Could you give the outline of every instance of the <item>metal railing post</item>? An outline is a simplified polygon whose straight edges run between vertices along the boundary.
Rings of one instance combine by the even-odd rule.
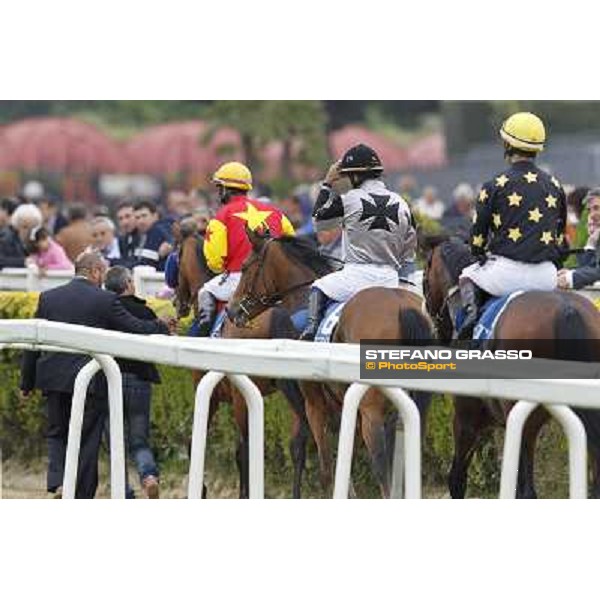
[[[421,464],[420,417],[418,409],[408,394],[399,388],[391,388],[381,387],[380,389],[392,402],[400,414],[404,427],[404,451],[406,468],[405,479],[405,498],[421,498]],[[361,400],[370,387],[363,384],[354,383],[347,389],[344,399],[339,437],[334,489],[334,499],[348,499],[354,441],[358,410]]]
[[[587,499],[587,438],[585,428],[577,415],[568,406],[549,405],[545,407],[551,415],[561,424],[568,440],[569,456],[569,487],[571,499]]]
[[[109,355],[93,355],[93,359],[82,368],[75,379],[67,444],[63,485],[63,498],[71,500],[75,497],[82,429],[87,391],[92,378],[102,367],[107,378],[108,390],[110,439],[110,456],[111,498],[116,499],[125,499],[125,465],[122,386],[122,379],[120,370],[115,360]]]
[[[514,499],[516,496],[516,492],[518,480],[518,472],[522,435],[524,426],[527,419],[538,405],[535,403],[524,401],[520,401],[514,405],[510,411],[507,419],[501,472],[500,493],[500,499]]]
[[[190,464],[188,483],[188,499],[200,499],[202,495],[206,447],[211,397],[215,388],[224,377],[224,373],[211,371],[203,376],[196,389],[192,433]]]
[[[381,387],[380,389],[393,403],[400,414],[403,423],[404,437],[404,473],[405,491],[404,498],[409,499],[416,499],[421,498],[421,436],[420,413],[415,403],[409,395],[401,388],[395,388]]]
[[[547,404],[545,408],[559,423],[562,427],[568,440],[569,452],[569,479],[570,499],[587,499],[587,461],[586,430],[577,415],[567,406]],[[525,422],[539,404],[525,401],[520,401],[510,410],[507,422],[502,464],[500,495],[500,499],[515,499],[518,480],[518,471],[522,436]]]
[[[75,495],[81,438],[83,421],[87,391],[91,380],[96,373],[100,370],[100,364],[95,360],[90,360],[79,372],[74,382],[74,386],[66,452],[65,465],[63,483],[63,499],[74,499]]]
[[[246,375],[230,374],[227,376],[244,398],[248,409],[248,425],[249,463],[249,499],[264,499],[264,403],[262,395],[257,386]]]
[[[251,499],[264,499],[264,404],[262,396],[256,385],[245,375],[228,374],[228,378],[242,395],[248,408],[249,480],[249,495]],[[198,385],[196,393],[193,423],[189,477],[188,482],[188,499],[200,499],[202,495],[209,415],[211,398],[215,388],[225,377],[225,373],[215,372],[206,373]]]
[[[109,411],[110,449],[110,473],[111,499],[124,499],[126,491],[125,478],[126,463],[125,458],[124,435],[124,420],[122,376],[119,366],[112,356],[101,354],[93,355],[104,371],[107,380]]]

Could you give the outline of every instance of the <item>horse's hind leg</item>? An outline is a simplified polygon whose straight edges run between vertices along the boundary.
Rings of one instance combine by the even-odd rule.
[[[548,413],[542,409],[538,407],[528,419],[523,429],[522,444],[519,462],[519,470],[517,484],[517,498],[524,499],[536,499],[537,495],[535,487],[534,466],[534,461],[537,438],[543,425],[548,421]]]
[[[385,401],[380,392],[370,389],[363,398],[359,408],[361,419],[360,423],[362,436],[369,453],[371,460],[372,469],[384,498],[389,498],[391,489],[391,466],[393,458],[393,437],[386,435]]]
[[[454,401],[454,411],[453,427],[454,439],[454,453],[452,465],[448,477],[448,484],[451,497],[457,499],[464,498],[466,494],[468,469],[479,439],[482,429],[489,423],[489,416],[486,407],[478,400],[462,397],[457,397]]]
[[[239,477],[239,498],[249,498],[249,455],[248,432],[248,420],[246,403],[244,399],[236,389],[232,388],[231,393],[234,418],[238,427],[239,439],[236,454],[236,462],[238,467]]]
[[[294,468],[293,498],[301,498],[301,483],[306,461],[306,446],[309,433],[309,428],[306,413],[304,398],[297,383],[290,380],[279,380],[276,385],[285,395],[293,411],[293,418],[290,445],[290,452]]]
[[[321,484],[325,492],[328,492],[332,482],[332,466],[331,453],[327,437],[327,427],[326,400],[322,384],[308,381],[300,382],[300,387],[305,400],[306,414],[309,426],[317,447],[319,459]]]

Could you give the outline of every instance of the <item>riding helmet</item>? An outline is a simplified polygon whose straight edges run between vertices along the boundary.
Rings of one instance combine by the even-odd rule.
[[[213,183],[229,188],[244,190],[252,190],[252,176],[251,172],[246,165],[236,161],[223,164],[214,174],[212,180]]]
[[[543,150],[546,139],[545,127],[542,121],[537,115],[527,112],[521,112],[514,114],[505,120],[500,130],[500,136],[509,146],[518,149],[536,153]]]
[[[383,171],[383,166],[379,157],[373,149],[364,144],[359,144],[346,151],[341,161],[339,172],[344,173],[378,171]]]

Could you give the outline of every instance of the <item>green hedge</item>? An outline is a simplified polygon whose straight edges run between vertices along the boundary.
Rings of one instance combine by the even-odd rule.
[[[191,433],[193,401],[193,387],[190,371],[164,366],[159,366],[162,383],[154,387],[152,410],[152,443],[162,468],[163,475],[171,473],[181,476],[188,468],[188,446]],[[20,400],[17,392],[19,377],[18,352],[4,350],[1,355],[0,372],[0,431],[4,458],[12,458],[23,462],[38,461],[45,456],[43,404],[38,394],[25,403]],[[265,406],[265,433],[266,493],[270,496],[290,496],[292,466],[288,449],[291,418],[286,401],[279,393],[267,398]],[[446,476],[451,460],[453,444],[451,427],[453,411],[451,399],[446,396],[434,396],[428,416],[423,461],[424,484],[427,492],[438,496],[444,494]],[[224,405],[218,411],[209,436],[207,463],[207,479],[213,487],[234,489],[237,484],[237,473],[234,460],[237,435],[230,406]],[[552,425],[542,437],[541,450],[544,466],[539,478],[539,489],[543,495],[566,495],[565,445],[559,430]],[[476,455],[470,474],[469,495],[488,497],[496,495],[499,487],[499,462],[502,434],[488,438]],[[0,292],[0,318],[32,318],[37,304],[37,293]],[[353,481],[359,497],[378,497],[378,492],[371,475],[368,460],[362,444],[358,443],[353,472]],[[311,439],[309,446],[307,472],[304,488],[305,496],[323,496],[319,483],[316,452]],[[172,313],[171,305],[164,301],[153,301],[152,306],[159,314]],[[332,437],[332,448],[336,448],[336,438]]]

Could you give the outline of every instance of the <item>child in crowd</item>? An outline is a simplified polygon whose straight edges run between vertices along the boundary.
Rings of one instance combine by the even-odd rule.
[[[39,269],[42,274],[47,271],[52,270],[74,270],[74,266],[67,256],[62,246],[53,240],[47,230],[42,227],[36,227],[30,232],[29,245],[29,256],[27,260],[27,264],[35,264]]]

